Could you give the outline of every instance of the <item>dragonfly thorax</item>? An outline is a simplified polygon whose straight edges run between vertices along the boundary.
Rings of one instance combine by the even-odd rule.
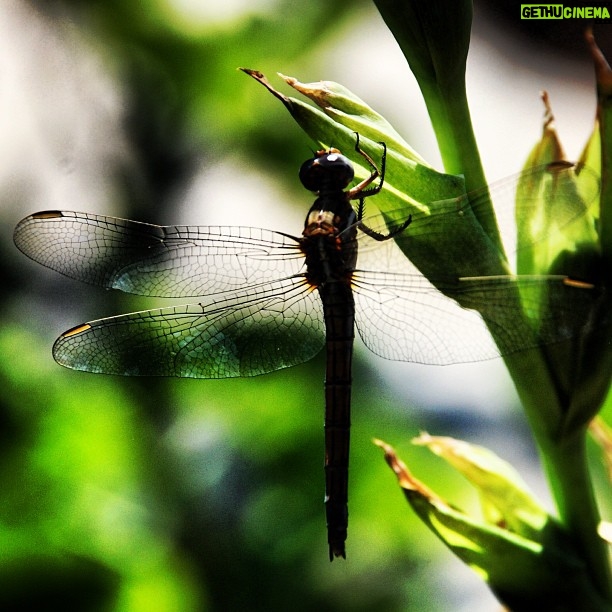
[[[307,236],[328,235],[337,233],[337,228],[338,218],[332,211],[324,210],[311,210],[307,216],[305,224],[304,235]]]
[[[339,211],[333,211],[322,209],[316,206],[319,198],[307,216],[304,230],[300,243],[300,247],[305,256],[307,272],[306,276],[310,285],[314,287],[320,287],[331,281],[349,282],[356,263],[357,249],[355,238],[356,232],[356,215],[348,202],[344,200],[344,207]]]

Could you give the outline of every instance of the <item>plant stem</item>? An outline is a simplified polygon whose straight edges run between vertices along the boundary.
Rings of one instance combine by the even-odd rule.
[[[531,428],[553,495],[561,523],[566,529],[580,557],[587,567],[595,588],[603,599],[612,603],[612,584],[607,545],[597,532],[600,519],[587,461],[586,448],[587,426],[578,428],[570,434],[559,435],[560,415],[564,410],[541,353],[536,350],[522,353],[518,358],[513,355],[506,357],[506,364],[515,384]]]
[[[600,517],[589,472],[586,449],[587,426],[572,433],[569,437],[565,436],[557,443],[550,444],[545,452],[546,466],[562,523],[567,529],[578,551],[588,568],[594,585],[604,599],[612,604],[612,575],[609,564],[608,545],[599,535],[597,530],[600,522]]]

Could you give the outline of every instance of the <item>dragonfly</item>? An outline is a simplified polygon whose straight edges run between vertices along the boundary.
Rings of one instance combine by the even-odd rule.
[[[14,243],[29,258],[68,277],[97,286],[145,296],[172,298],[198,297],[198,302],[113,316],[80,324],[60,335],[53,347],[53,355],[58,364],[80,371],[130,376],[168,376],[213,379],[254,376],[306,362],[326,347],[325,402],[325,506],[330,560],[346,556],[352,357],[356,327],[368,349],[387,359],[436,364],[460,363],[486,359],[533,346],[533,339],[510,335],[505,345],[495,344],[482,322],[503,327],[509,310],[517,306],[506,298],[513,282],[499,278],[470,278],[461,283],[463,295],[471,293],[492,305],[482,315],[441,293],[405,256],[393,239],[422,235],[435,226],[435,220],[460,219],[468,207],[478,208],[478,201],[461,196],[430,217],[401,213],[396,224],[378,214],[364,219],[364,200],[379,194],[384,185],[386,152],[385,143],[379,167],[360,147],[358,134],[355,149],[371,169],[368,177],[349,189],[355,175],[353,164],[338,149],[321,150],[303,164],[298,175],[304,187],[318,196],[308,212],[301,236],[265,229],[235,226],[162,226],[88,213],[52,210],[32,214],[15,226]],[[564,340],[566,330],[553,319],[537,342]],[[576,288],[558,278],[525,282],[554,284],[564,294]]]

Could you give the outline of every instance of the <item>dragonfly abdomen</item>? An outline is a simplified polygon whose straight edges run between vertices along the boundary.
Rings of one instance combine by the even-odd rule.
[[[345,557],[345,542],[347,537],[348,517],[348,479],[350,432],[350,419],[352,354],[354,338],[354,302],[350,284],[346,282],[329,282],[318,288],[323,304],[326,329],[325,428],[325,465],[326,487],[325,501],[330,559],[334,557]]]

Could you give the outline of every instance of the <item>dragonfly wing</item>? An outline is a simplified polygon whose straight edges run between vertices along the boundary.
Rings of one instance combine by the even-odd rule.
[[[303,258],[296,239],[274,231],[245,227],[161,226],[104,216],[65,211],[48,211],[31,215],[20,222],[15,229],[14,238],[17,247],[33,260],[72,278],[106,288],[115,288],[134,294],[164,297],[193,297],[238,288],[247,283],[260,283],[298,274],[303,266]]]
[[[487,330],[479,313],[463,308],[455,301],[446,297],[430,284],[423,276],[386,273],[358,272],[355,276],[356,323],[359,333],[367,347],[375,353],[387,359],[439,365],[477,361],[498,357],[500,353]]]
[[[360,231],[358,267],[368,272],[357,270],[354,276],[357,327],[367,346],[376,353],[386,358],[435,364],[459,363],[486,359],[539,345],[566,340],[580,333],[580,326],[571,325],[582,317],[586,321],[601,297],[596,288],[566,282],[562,276],[487,276],[465,279],[451,277],[453,261],[449,261],[449,279],[431,279],[445,294],[456,296],[457,302],[440,293],[405,256],[392,241],[379,242]],[[550,164],[530,170],[491,186],[490,191],[509,251],[516,250],[516,232],[512,231],[514,214],[520,219],[536,206],[542,193],[546,193],[547,213],[555,218],[552,228],[547,223],[520,240],[523,248],[550,239],[578,223],[583,223],[600,190],[597,174],[587,168],[561,164]],[[435,245],[438,234],[460,238],[467,215],[467,206],[475,210],[479,219],[494,212],[486,212],[487,191],[458,198],[433,203],[427,208],[412,213],[412,221],[403,234],[406,242],[426,235],[428,244]],[[402,224],[407,216],[407,211],[395,211],[386,216],[376,215],[363,222],[373,230],[385,234]],[[522,308],[533,328],[516,329],[516,308]],[[457,243],[458,249],[473,254],[473,245]],[[494,330],[498,345],[493,342],[484,322]],[[447,257],[447,253],[437,253],[433,247],[431,257]],[[532,183],[539,189],[525,188]],[[517,185],[521,186],[516,204]]]
[[[297,277],[224,294],[209,302],[133,313],[94,321],[76,327],[62,334],[54,344],[53,355],[57,362],[72,369],[92,372],[133,376],[139,375],[171,376],[197,378],[219,378],[253,376],[304,362],[314,356],[324,345],[324,325],[320,300],[303,279]]]
[[[587,284],[568,283],[563,276],[505,276],[436,280],[436,289],[406,258],[390,240],[375,251],[366,252],[364,258],[366,263],[376,257],[376,262],[399,272],[355,271],[353,282],[355,294],[357,328],[366,345],[376,354],[389,359],[439,365],[486,360],[529,348],[570,339],[584,330],[576,322],[584,321],[585,326],[589,324],[589,313],[605,298],[597,289]],[[520,307],[525,314],[527,324],[517,328],[517,311]],[[487,328],[494,330],[498,345],[493,340]],[[446,296],[456,296],[456,300]]]

